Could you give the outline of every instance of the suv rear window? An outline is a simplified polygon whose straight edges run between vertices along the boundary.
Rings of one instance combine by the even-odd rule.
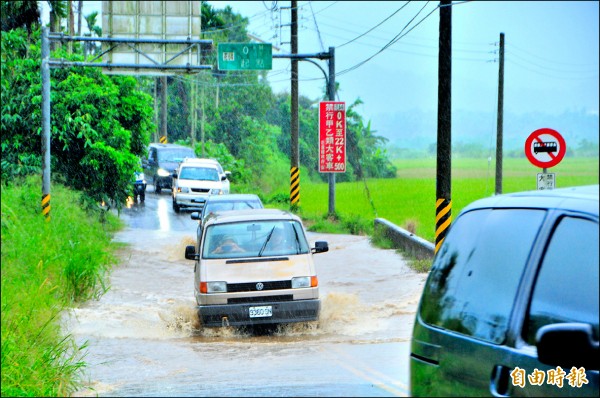
[[[513,304],[521,277],[535,239],[545,216],[545,210],[523,209],[481,209],[462,214],[452,226],[432,266],[432,270],[421,300],[420,317],[428,324],[498,344],[504,341]]]

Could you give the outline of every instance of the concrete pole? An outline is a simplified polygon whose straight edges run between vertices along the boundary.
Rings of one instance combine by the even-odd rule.
[[[299,206],[300,196],[299,150],[299,129],[298,106],[298,60],[292,57],[291,64],[291,124],[290,128],[291,132],[291,157],[290,180],[290,205],[292,210]],[[291,55],[298,54],[297,0],[291,0]]]
[[[42,84],[42,155],[43,159],[42,166],[42,213],[46,217],[46,221],[50,221],[50,188],[51,166],[50,138],[51,132],[51,98],[50,94],[51,88],[49,63],[50,53],[49,33],[47,27],[42,27],[42,43],[41,54],[42,60],[41,64]]]
[[[154,101],[154,119],[156,127],[154,131],[153,132],[152,142],[158,142],[159,138],[159,132],[160,124],[159,120],[158,103],[158,92],[159,78],[155,78],[154,81],[154,97],[153,95]]]
[[[502,194],[502,173],[503,151],[503,102],[504,80],[504,33],[500,33],[500,46],[499,69],[498,101],[497,126],[496,160],[496,169],[495,192],[496,195]]]
[[[197,118],[196,103],[196,85],[195,76],[190,79],[190,89],[191,93],[190,98],[190,108],[189,106],[190,112],[189,116],[190,130],[190,141],[193,148],[195,148],[196,140],[196,122]]]
[[[451,68],[452,64],[451,39],[451,21],[452,11],[451,0],[441,0],[440,5],[439,38],[438,83],[438,115],[437,138],[437,160],[436,183],[436,219],[435,242],[435,252],[437,253],[446,235],[447,230],[451,222],[451,95]]]
[[[329,47],[329,69],[328,92],[328,97],[329,101],[335,101],[335,51],[334,47]],[[335,208],[335,173],[329,173],[329,193],[328,214],[333,217],[336,213]]]
[[[160,139],[168,143],[167,126],[167,76],[160,76],[161,86],[161,135]]]

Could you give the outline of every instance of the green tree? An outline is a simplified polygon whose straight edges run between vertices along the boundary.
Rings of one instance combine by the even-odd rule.
[[[102,37],[102,29],[97,24],[97,18],[99,12],[95,11],[85,16],[86,24],[89,32],[84,34],[84,36],[89,37]],[[84,53],[86,57],[90,55],[96,55],[100,51],[101,47],[96,45],[96,43],[92,42],[86,41],[84,45]]]
[[[11,1],[1,1],[1,29],[3,33],[17,28],[25,28],[28,33],[28,37],[30,37],[34,26],[40,24],[40,12],[38,2],[34,0],[16,0]]]
[[[62,19],[67,18],[68,14],[67,1],[63,0],[47,0],[50,10],[50,17],[49,21],[50,31],[54,33],[58,33],[61,31]],[[53,41],[50,44],[51,51],[55,49],[56,45]]]
[[[120,208],[131,191],[131,180],[133,172],[139,167],[139,156],[144,154],[149,140],[149,131],[153,129],[152,116],[152,97],[136,89],[137,81],[131,77],[103,75],[99,68],[58,69],[52,71],[51,158],[52,176],[66,185],[83,191],[89,204],[112,201]],[[16,176],[39,172],[41,163],[41,91],[39,29],[33,33],[38,44],[31,46],[32,59],[22,57],[26,43],[24,30],[17,29],[2,35],[2,180],[7,181]],[[52,56],[81,61],[81,55],[68,56],[61,48]]]

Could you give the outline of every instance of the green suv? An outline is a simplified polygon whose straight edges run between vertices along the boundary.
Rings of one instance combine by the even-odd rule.
[[[589,186],[499,195],[474,202],[462,211],[452,225],[435,258],[419,304],[411,342],[410,369],[411,396],[599,396],[599,185]]]

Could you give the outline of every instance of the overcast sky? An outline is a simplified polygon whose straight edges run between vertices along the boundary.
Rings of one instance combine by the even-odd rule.
[[[505,34],[505,110],[520,113],[536,111],[560,113],[567,110],[581,110],[598,114],[599,72],[599,9],[597,1],[497,1],[455,1],[452,12],[452,106],[454,110],[460,109],[495,112],[497,105],[498,83],[498,44],[501,31]],[[335,46],[336,58],[336,81],[340,83],[340,100],[350,103],[359,97],[364,101],[364,111],[367,116],[402,109],[437,110],[439,2],[371,1],[299,1],[299,53],[316,53]],[[280,53],[289,53],[290,32],[289,27],[291,2],[252,1],[248,2],[208,1],[217,9],[228,6],[250,19],[249,32],[283,49]],[[324,84],[322,72],[314,65],[300,62],[300,92],[310,97],[318,97]],[[289,59],[274,60],[270,80],[277,91],[289,90]],[[399,35],[399,39],[385,49]]]
[[[505,111],[518,113],[537,112],[558,114],[570,110],[599,114],[599,1],[454,1],[452,12],[452,109],[496,112],[498,91],[498,44],[501,31],[505,34],[505,84],[504,101]],[[339,100],[351,103],[360,97],[364,103],[360,113],[369,118],[376,114],[415,109],[435,112],[437,108],[439,2],[412,1],[299,1],[299,53],[314,54],[335,47],[336,80],[340,85]],[[214,8],[221,9],[228,5],[250,20],[249,32],[281,50],[273,53],[290,53],[290,1],[208,1]],[[299,62],[300,93],[314,99],[319,98],[325,84],[323,74],[316,66],[306,62]],[[290,91],[290,60],[274,58],[269,80],[276,92]],[[84,15],[100,8],[101,1],[85,2]],[[326,61],[316,61],[327,71]]]

